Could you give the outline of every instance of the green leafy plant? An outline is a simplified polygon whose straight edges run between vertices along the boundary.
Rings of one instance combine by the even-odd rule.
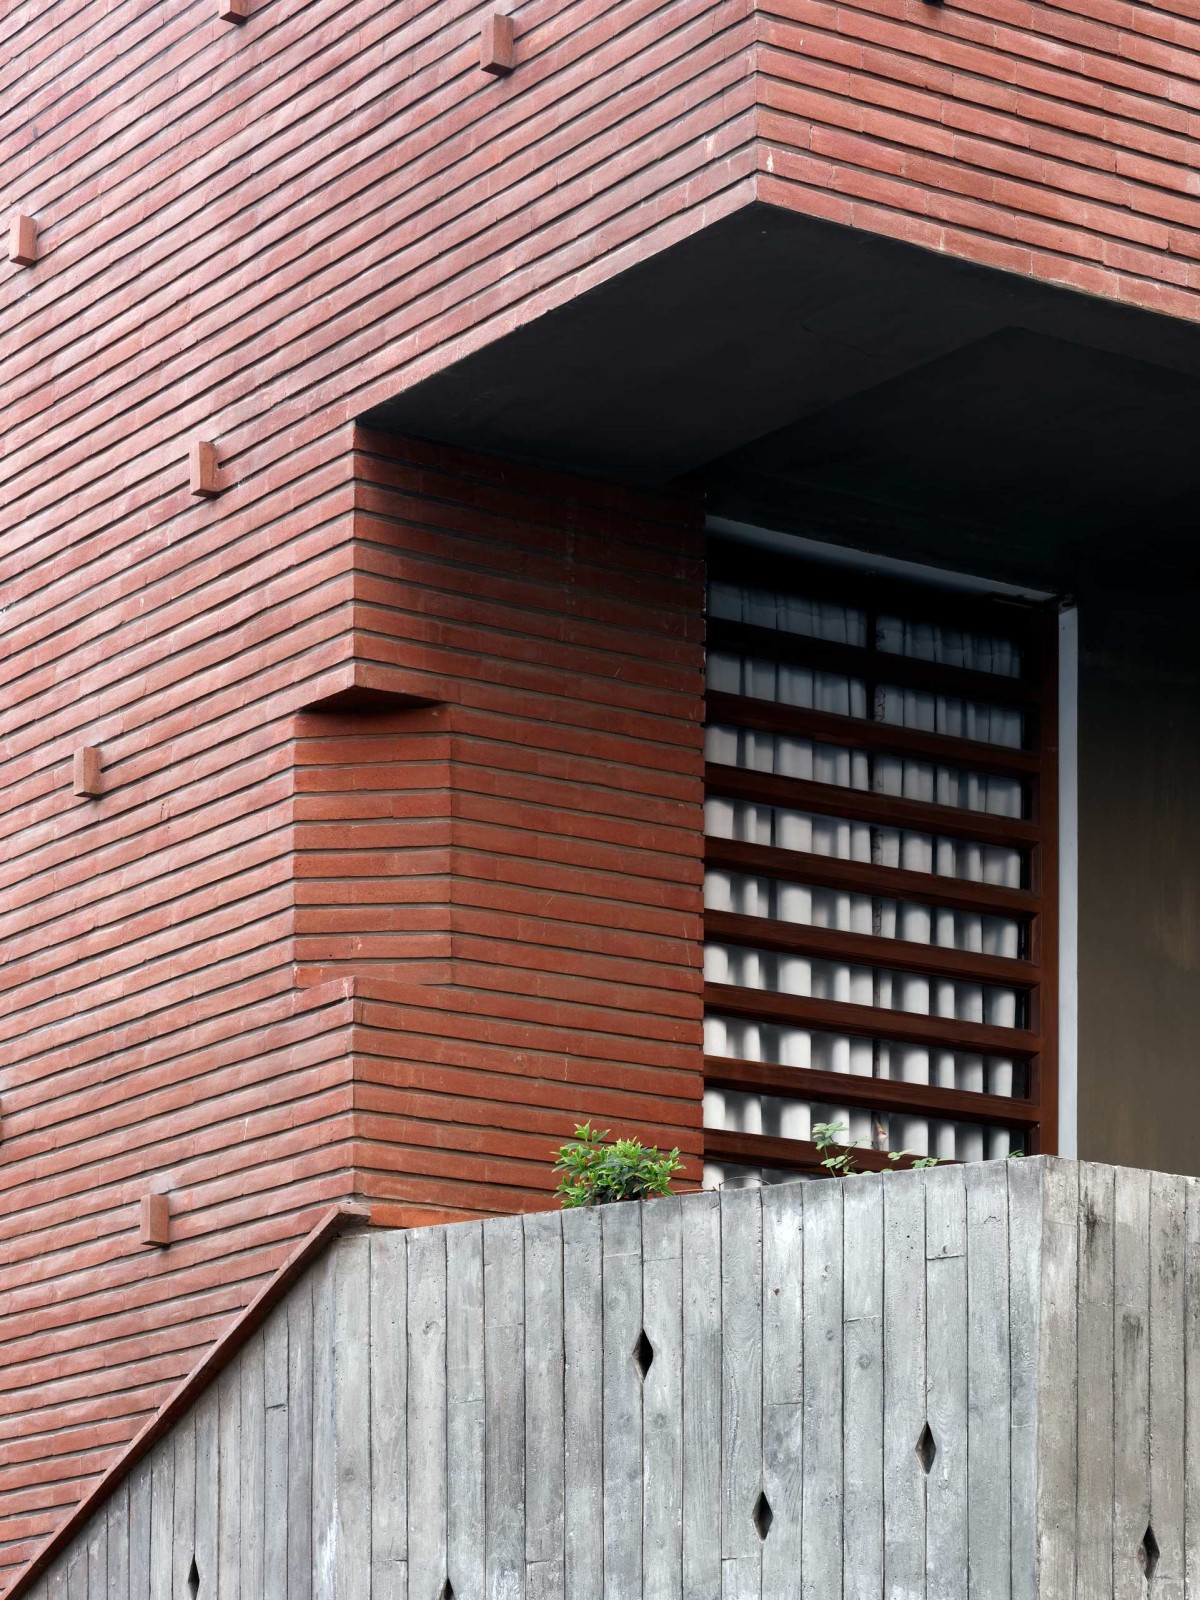
[[[645,1147],[636,1139],[618,1139],[609,1143],[609,1130],[597,1130],[585,1124],[576,1127],[575,1138],[557,1149],[554,1171],[561,1175],[557,1190],[564,1209],[632,1199],[644,1199],[671,1194],[671,1179],[683,1166],[678,1148],[662,1155],[656,1147]]]
[[[855,1153],[860,1141],[847,1142],[839,1136],[847,1130],[844,1123],[814,1123],[812,1129],[813,1141],[819,1151],[831,1150],[835,1152],[823,1158],[821,1165],[834,1176],[843,1177],[853,1175],[859,1171]],[[888,1161],[894,1165],[907,1158],[912,1169],[933,1168],[939,1164],[939,1157],[917,1156],[906,1150],[888,1152]]]

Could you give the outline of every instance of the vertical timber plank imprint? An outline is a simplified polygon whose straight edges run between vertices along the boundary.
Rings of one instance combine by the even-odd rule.
[[[523,1235],[520,1216],[493,1220],[484,1231],[485,1436],[485,1600],[523,1600],[525,1535],[524,1433],[524,1373]],[[410,1595],[416,1595],[410,1572]]]
[[[244,1346],[235,1364],[241,1371],[241,1535],[239,1549],[240,1595],[258,1597],[263,1594],[264,1570],[266,1443],[265,1373],[265,1346],[263,1330],[258,1330]]]
[[[151,1452],[151,1500],[150,1587],[151,1600],[170,1600],[172,1575],[172,1555],[174,1539],[174,1440],[169,1434]]]
[[[86,1531],[87,1584],[86,1589],[87,1600],[105,1600],[107,1584],[107,1521],[103,1508],[98,1515],[93,1518]]]
[[[408,1395],[407,1362],[407,1235],[401,1231],[379,1231],[370,1233],[371,1397],[371,1600],[407,1600],[407,1417]]]
[[[1075,1595],[1075,1550],[1077,1458],[1077,1341],[1079,1188],[1076,1164],[1051,1158],[1044,1168],[1040,1343],[1039,1488],[1038,1533],[1039,1567],[1044,1600],[1067,1600]]]
[[[601,1207],[603,1306],[603,1458],[604,1600],[623,1600],[639,1591],[642,1574],[641,1526],[642,1514],[642,1431],[641,1382],[633,1354],[642,1328],[641,1206],[635,1201]]]
[[[721,1540],[723,1600],[759,1600],[761,1589],[761,1543],[752,1514],[762,1486],[762,1226],[761,1189],[734,1190],[722,1195],[721,1215],[722,1375],[721,1392],[722,1483]]]
[[[1151,1179],[1150,1208],[1150,1378],[1149,1401],[1150,1465],[1150,1516],[1159,1553],[1151,1589],[1157,1600],[1183,1600],[1185,1557],[1185,1301],[1184,1252],[1186,1209],[1186,1179],[1155,1173]]]
[[[408,1489],[407,1574],[410,1593],[436,1599],[447,1576],[447,1495],[446,1420],[447,1302],[445,1229],[435,1227],[414,1229],[409,1235],[407,1291],[408,1385],[407,1466]]]
[[[682,1600],[683,1374],[683,1300],[681,1226],[681,1201],[674,1196],[655,1200],[643,1209],[643,1326],[655,1354],[642,1384],[644,1453],[643,1480],[643,1600]]]
[[[775,1518],[762,1549],[762,1600],[794,1600],[799,1584],[802,1562],[803,1468],[803,1394],[804,1372],[803,1333],[804,1198],[808,1185],[798,1182],[768,1186],[762,1190],[763,1262],[763,1487]]]
[[[296,1285],[286,1299],[288,1334],[288,1445],[287,1502],[288,1551],[287,1574],[288,1600],[311,1600],[313,1567],[313,1508],[312,1499],[314,1435],[314,1323],[313,1274],[307,1274]]]
[[[885,1567],[883,1592],[894,1600],[925,1600],[925,1568],[926,1478],[916,1454],[916,1445],[926,1420],[926,1286],[925,1185],[916,1179],[883,1184],[884,1225],[884,1301],[883,1305],[884,1373],[883,1466]]]
[[[843,1182],[813,1183],[804,1200],[804,1432],[802,1566],[802,1600],[839,1600],[843,1593],[843,1527],[842,1523],[843,1431]]]
[[[150,1584],[151,1503],[152,1484],[150,1459],[145,1457],[134,1469],[130,1476],[129,1515],[129,1560],[130,1600],[149,1600]]]
[[[237,1600],[240,1590],[241,1490],[240,1471],[241,1449],[241,1388],[239,1367],[235,1363],[222,1370],[218,1377],[218,1498],[217,1600]]]
[[[1185,1300],[1186,1304],[1185,1353],[1186,1404],[1185,1427],[1185,1466],[1187,1490],[1185,1513],[1185,1593],[1188,1600],[1197,1600],[1200,1595],[1200,1180],[1188,1178],[1186,1182],[1186,1205]]]
[[[106,1600],[130,1600],[129,1579],[129,1482],[126,1478],[113,1491],[107,1507],[107,1577]],[[215,1502],[215,1452],[211,1476]],[[205,1396],[206,1400],[211,1413],[211,1396]],[[204,1407],[198,1405],[197,1413],[198,1417]]]
[[[174,1600],[193,1600],[187,1584],[195,1547],[196,1471],[196,1430],[197,1408],[193,1407],[181,1420],[174,1430],[173,1439],[174,1466],[173,1475],[173,1546],[171,1554],[170,1593]],[[266,1590],[267,1600],[271,1600],[270,1591]]]
[[[1103,1595],[1112,1588],[1112,1559],[1114,1391],[1113,1291],[1114,1176],[1111,1168],[1083,1163],[1079,1170],[1080,1192],[1078,1254],[1079,1261],[1077,1434],[1079,1446],[1076,1523],[1077,1568],[1076,1583],[1078,1596]]]
[[[689,1198],[681,1216],[684,1351],[683,1514],[683,1600],[713,1600],[720,1592],[721,1417],[721,1196],[716,1192]]]
[[[564,1333],[565,1378],[564,1409],[565,1444],[564,1459],[566,1591],[574,1600],[601,1600],[603,1593],[603,1401],[602,1301],[601,1290],[601,1219],[598,1210],[579,1208],[563,1213]]]
[[[88,1554],[85,1540],[79,1540],[72,1545],[69,1552],[67,1566],[67,1600],[88,1600]]]
[[[214,1600],[218,1563],[219,1489],[219,1386],[214,1383],[198,1399],[195,1414],[195,1450],[196,1454],[194,1540],[193,1554],[201,1581],[201,1594],[205,1600]]]
[[[968,1373],[966,1192],[963,1167],[948,1167],[925,1174],[927,1316],[926,1413],[937,1449],[927,1481],[926,1512],[927,1590],[930,1600],[959,1600],[968,1593],[967,1437],[968,1429]]]
[[[447,1470],[448,1474],[447,1551],[448,1574],[457,1600],[484,1600],[484,1326],[483,1236],[479,1222],[452,1225],[446,1232],[447,1278]],[[402,1588],[395,1600],[405,1600]]]
[[[1011,1531],[1010,1396],[1008,1192],[1004,1165],[992,1162],[965,1167],[967,1218],[968,1394],[968,1538],[969,1594],[972,1600],[987,1600],[1010,1591]]]
[[[559,1213],[547,1212],[524,1217],[525,1384],[526,1583],[529,1600],[564,1600],[564,1549],[563,1278],[561,1218]]]
[[[1037,1403],[1039,1374],[1037,1329],[1040,1317],[1043,1159],[1007,1162],[1010,1254],[1009,1265],[1011,1422],[1012,1548],[1011,1552],[1012,1600],[1037,1600],[1038,1589],[1036,1528],[1038,1479]]]
[[[1112,1590],[1115,1600],[1142,1600],[1147,1588],[1137,1552],[1150,1519],[1149,1480],[1149,1316],[1150,1312],[1149,1245],[1150,1179],[1147,1174],[1118,1167],[1115,1176],[1114,1285],[1114,1512],[1112,1520]]]
[[[370,1592],[370,1308],[369,1239],[362,1234],[338,1241],[333,1248],[335,1296],[334,1350],[334,1431],[336,1462],[334,1600],[359,1600]]]
[[[69,1600],[69,1566],[68,1553],[63,1553],[55,1562],[48,1575],[48,1600]]]
[[[335,1563],[334,1538],[335,1461],[333,1415],[333,1256],[336,1246],[319,1259],[312,1276],[312,1351],[311,1592],[314,1600],[329,1600],[333,1596]]]
[[[288,1600],[288,1320],[286,1304],[279,1304],[272,1312],[264,1328],[264,1378],[265,1442],[263,1584],[263,1600]],[[178,1600],[191,1600],[185,1588],[178,1595]]]
[[[883,1177],[863,1174],[844,1186],[844,1285],[843,1289],[844,1399],[843,1449],[845,1594],[852,1597],[878,1596],[883,1592],[883,1482],[882,1478],[883,1368]]]

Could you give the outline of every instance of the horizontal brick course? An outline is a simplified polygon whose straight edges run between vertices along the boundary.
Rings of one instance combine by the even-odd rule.
[[[1184,318],[1200,315],[1200,24],[1191,5],[1078,0],[1052,8],[1016,0],[673,0],[528,0],[515,11],[518,71],[498,82],[479,72],[480,7],[259,2],[245,29],[224,26],[207,0],[152,12],[130,0],[61,0],[0,22],[21,86],[0,108],[7,213],[37,218],[37,265],[0,271],[5,440],[0,455],[0,1117],[0,1585],[330,1201],[358,1193],[391,1221],[547,1204],[549,1148],[583,1112],[699,1152],[701,611],[697,499],[641,493],[353,432],[356,417],[415,382],[756,199]],[[307,711],[330,676],[358,662],[383,668],[398,692],[432,704]],[[138,1248],[137,1206],[150,1178],[171,1180],[171,1245]],[[192,496],[188,447],[199,438],[217,450],[220,499]],[[83,745],[102,750],[103,794],[75,796],[71,764]]]

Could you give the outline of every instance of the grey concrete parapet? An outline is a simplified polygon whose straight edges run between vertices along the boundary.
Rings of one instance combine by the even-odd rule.
[[[103,1504],[32,1591],[42,1600],[317,1600],[848,1600],[852,1597],[1049,1600],[1200,1593],[1200,1197],[1197,1181],[1043,1158],[742,1191],[338,1239],[208,1389]]]

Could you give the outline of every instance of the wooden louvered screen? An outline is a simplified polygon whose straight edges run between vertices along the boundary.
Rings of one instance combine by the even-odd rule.
[[[799,562],[740,544],[717,542],[710,548],[705,919],[706,1182],[732,1185],[820,1169],[812,1125],[839,1123],[865,1170],[886,1166],[889,1149],[959,1161],[1056,1148],[1056,617],[1048,607],[890,581]]]

